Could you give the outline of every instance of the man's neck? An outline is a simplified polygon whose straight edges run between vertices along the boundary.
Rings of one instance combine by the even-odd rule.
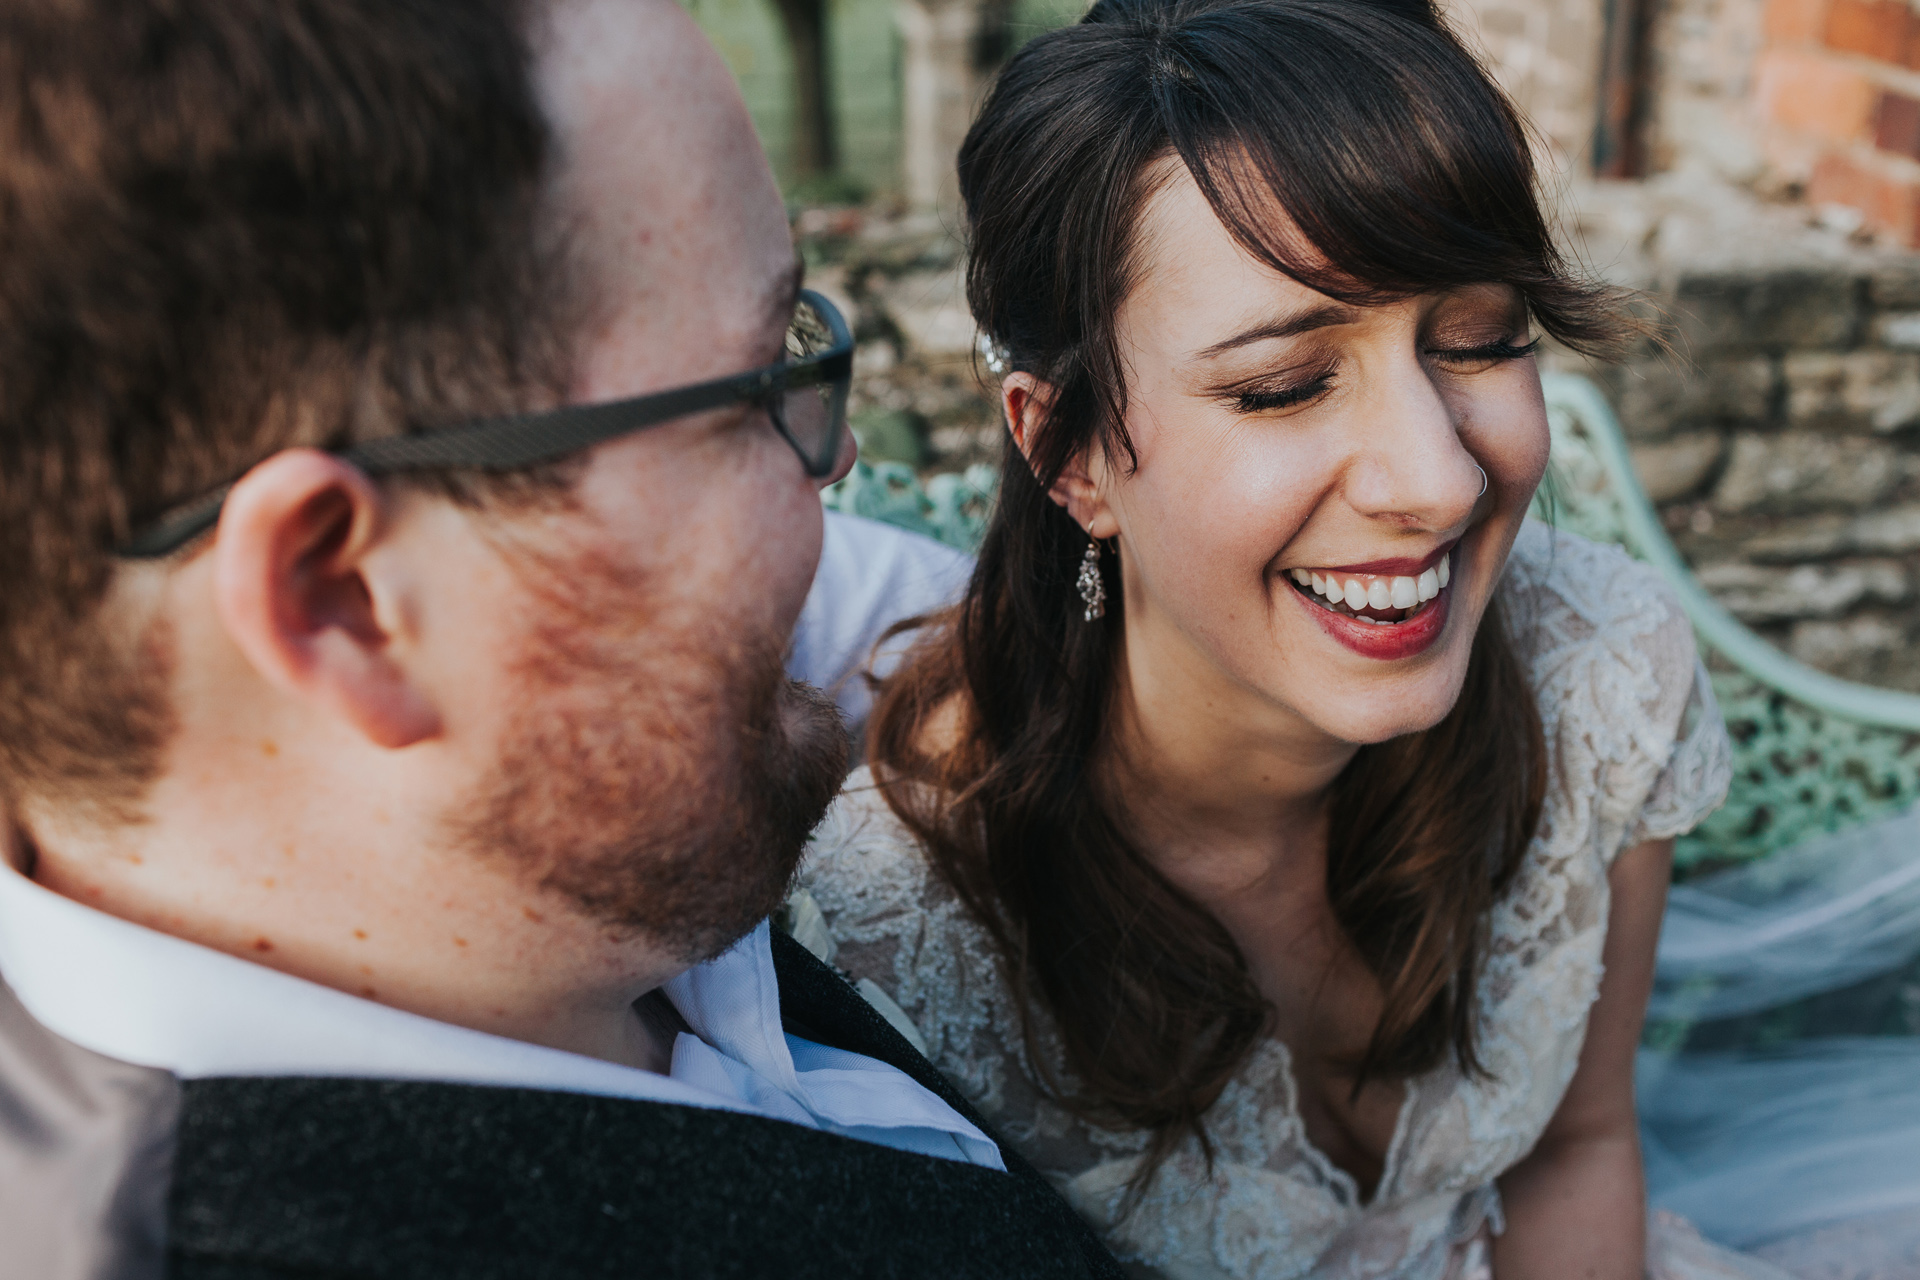
[[[668,1072],[676,1027],[670,1006],[644,1017],[635,1003],[682,969],[526,885],[498,883],[503,871],[455,853],[351,859],[296,840],[250,852],[212,837],[198,846],[151,822],[100,840],[34,838],[15,828],[6,851],[12,866],[56,894],[130,922],[356,996],[454,1025],[655,1072]]]

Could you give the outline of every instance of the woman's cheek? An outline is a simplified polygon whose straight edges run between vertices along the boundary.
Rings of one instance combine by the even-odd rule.
[[[1550,450],[1550,432],[1536,374],[1530,368],[1513,370],[1512,386],[1487,399],[1474,419],[1483,425],[1472,434],[1480,445],[1484,464],[1495,473],[1504,488],[1531,493],[1545,474]]]

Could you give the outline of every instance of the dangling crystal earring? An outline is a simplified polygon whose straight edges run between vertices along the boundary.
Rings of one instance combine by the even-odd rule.
[[[1099,542],[1090,536],[1089,545],[1081,561],[1076,587],[1085,605],[1084,620],[1090,623],[1103,617],[1105,609],[1105,590],[1099,564]]]

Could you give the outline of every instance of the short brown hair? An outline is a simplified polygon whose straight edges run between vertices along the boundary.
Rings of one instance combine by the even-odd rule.
[[[548,136],[532,85],[524,0],[15,0],[0,8],[0,564],[0,796],[89,804],[125,816],[156,770],[171,718],[164,696],[165,645],[112,637],[98,615],[113,574],[112,548],[164,510],[232,480],[276,449],[427,429],[553,395],[562,376],[538,204]]]

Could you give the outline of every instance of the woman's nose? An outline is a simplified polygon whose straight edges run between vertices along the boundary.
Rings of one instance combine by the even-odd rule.
[[[1360,514],[1413,527],[1447,530],[1464,525],[1491,484],[1487,473],[1462,443],[1457,422],[1437,390],[1421,378],[1424,394],[1418,390],[1384,399],[1363,428],[1356,457],[1347,474],[1346,499]]]

